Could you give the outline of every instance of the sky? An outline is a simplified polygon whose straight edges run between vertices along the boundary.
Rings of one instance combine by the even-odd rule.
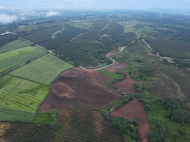
[[[31,8],[29,9],[38,8],[53,8],[72,9],[120,9],[145,9],[152,8],[171,9],[190,9],[190,0],[156,0],[158,1],[150,0],[0,0],[0,9],[5,8]]]

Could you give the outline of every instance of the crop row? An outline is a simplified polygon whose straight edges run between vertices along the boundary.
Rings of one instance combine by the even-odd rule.
[[[114,142],[120,142],[124,141],[124,137],[122,133],[115,127],[111,124],[109,122],[105,121],[101,114],[101,113],[102,112],[85,109],[86,110],[71,110],[69,119],[65,128],[63,128],[62,134],[60,137],[60,141],[75,141],[82,142],[86,141],[91,142],[98,141],[107,142],[105,141]]]

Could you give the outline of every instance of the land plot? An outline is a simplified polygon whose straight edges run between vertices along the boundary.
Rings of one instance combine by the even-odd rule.
[[[122,77],[122,75],[118,74],[112,73],[106,70],[102,70],[98,71],[98,72],[105,75],[112,80],[116,80]]]
[[[69,69],[73,68],[74,66],[58,58],[53,55],[49,54],[46,55],[30,63],[15,70],[10,73],[12,75],[24,78],[37,82],[43,83],[49,85],[50,85],[53,80],[62,72]]]
[[[58,118],[58,119],[62,119],[62,117],[64,117],[65,123],[62,123],[62,128],[60,133],[61,134],[56,137],[59,139],[59,142],[64,141],[86,141],[90,142],[99,141],[120,142],[125,142],[125,138],[121,131],[116,127],[115,127],[109,122],[104,119],[100,111],[89,110],[87,109],[82,110],[78,109],[80,110],[72,110],[69,112],[69,116],[65,117],[60,115]],[[67,122],[66,120],[67,118]]]
[[[62,27],[60,24],[59,26],[55,26],[47,28],[40,30],[39,30],[36,32],[26,36],[24,36],[24,38],[29,40],[35,43],[39,43],[43,42],[47,40],[50,40],[53,33],[62,29]]]
[[[22,63],[27,61],[41,54],[46,52],[46,51],[40,48],[32,46],[27,46],[29,47],[25,47],[14,50],[1,54],[0,55],[0,72],[6,71],[7,70]]]
[[[0,48],[0,54],[6,52],[17,49],[23,47],[29,46],[30,44],[29,43],[25,41],[16,40],[11,42],[10,42],[1,47]]]
[[[68,108],[77,108],[75,107],[84,108],[95,108],[108,107],[108,104],[113,101],[117,100],[121,97],[119,97],[113,94],[113,90],[108,88],[106,88],[106,82],[111,81],[105,76],[103,76],[98,73],[94,71],[82,70],[84,69],[79,68],[75,68],[70,70],[69,70],[62,73],[52,84],[50,88],[51,92],[50,93],[41,106],[39,112],[50,111],[51,109],[55,109],[59,111],[59,112],[64,110]]]
[[[30,124],[15,123],[11,123],[8,128],[3,128],[6,130],[2,137],[3,139],[3,140],[11,142],[16,142],[20,141],[25,142],[33,142],[31,141],[40,142],[53,142],[55,138],[55,133],[51,130],[49,125]]]
[[[125,29],[124,28],[124,33],[134,32],[133,31],[131,27],[135,26],[136,22],[134,21],[125,21],[118,23],[121,24]]]
[[[126,63],[119,62],[115,62],[115,64],[111,66],[106,68],[109,72],[114,73],[118,71],[119,72],[123,72],[126,66],[127,66]]]
[[[0,36],[0,46],[1,46],[12,41],[16,40],[18,38],[16,36],[10,34],[6,35]]]
[[[147,91],[151,94],[156,96],[157,97],[179,97],[180,87],[179,89],[178,85],[175,85],[173,81],[170,79],[163,79],[161,80],[157,80],[149,86],[148,85]]]
[[[142,140],[147,139],[148,139],[148,135],[150,131],[149,124],[147,120],[147,116],[145,111],[142,105],[139,101],[138,98],[135,97],[133,100],[126,104],[122,107],[118,109],[111,112],[110,115],[114,117],[121,116],[122,116],[126,119],[128,120],[131,119],[135,119],[135,117],[138,117],[140,121],[139,125],[138,126],[139,130],[138,128],[138,139]]]
[[[3,108],[11,109],[15,110],[31,112],[35,113],[38,107],[45,98],[49,92],[49,90],[48,86],[19,78],[6,75],[9,77],[4,76],[0,77],[5,81],[3,82],[1,82],[0,89],[0,107]],[[4,113],[5,112],[0,112],[0,113]]]

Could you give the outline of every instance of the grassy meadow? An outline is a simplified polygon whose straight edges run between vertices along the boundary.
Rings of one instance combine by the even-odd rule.
[[[34,81],[42,83],[49,85],[50,85],[53,80],[62,72],[71,68],[73,68],[73,66],[62,60],[58,58],[53,55],[49,54],[46,55],[30,63],[15,70],[10,73],[12,75],[28,79]]]
[[[25,47],[14,50],[0,54],[0,72],[6,71],[7,70],[22,63],[27,61],[41,54],[46,52],[46,51],[40,48],[32,46],[27,46],[29,47]]]
[[[16,40],[11,42],[10,42],[0,47],[0,54],[2,54],[2,53],[17,49],[23,47],[30,46],[30,44],[29,43],[25,41]]]
[[[109,79],[114,80],[115,80],[122,77],[122,75],[118,74],[112,73],[106,70],[99,70],[98,72],[102,74],[107,76]]]

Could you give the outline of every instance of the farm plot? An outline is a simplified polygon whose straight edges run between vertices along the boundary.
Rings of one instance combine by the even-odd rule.
[[[4,141],[13,142],[47,142],[53,142],[55,138],[55,133],[51,130],[49,125],[30,124],[14,123],[8,124],[10,123],[2,123],[0,126],[2,125],[4,126],[3,130],[6,131],[2,134],[2,138]]]
[[[41,54],[46,52],[46,51],[40,48],[32,46],[27,46],[29,47],[25,47],[14,50],[1,54],[0,55],[0,72],[6,71],[7,70],[22,63],[27,61]]]
[[[23,47],[29,46],[30,44],[29,43],[25,41],[16,40],[11,42],[10,42],[1,47],[0,48],[0,54],[6,52],[17,49]]]
[[[30,112],[35,114],[35,113],[37,109],[41,103],[45,98],[49,92],[49,90],[48,86],[41,84],[18,78],[7,75],[8,77],[5,78],[5,76],[1,77],[6,82],[2,82],[0,85],[0,108],[4,111],[0,111],[0,118],[6,120],[10,120],[11,118],[2,117],[4,116],[1,114],[6,114],[5,112],[9,113],[10,112],[6,110],[8,109],[12,109],[16,111],[23,111]],[[11,112],[9,116],[8,114],[6,115],[11,117],[12,114]],[[18,114],[21,113],[23,112],[18,112]]]
[[[98,141],[105,142],[103,141],[116,142],[125,142],[125,140],[124,136],[120,130],[116,127],[115,127],[110,123],[103,118],[101,112],[92,110],[85,109],[83,110],[71,110],[70,115],[69,117],[65,117],[65,120],[68,119],[62,124],[62,128],[60,131],[58,136],[59,142],[64,141],[70,142],[73,141],[82,142],[86,141],[91,142]],[[59,115],[58,118],[59,120],[59,117],[64,117],[64,116]]]
[[[10,73],[12,75],[24,78],[38,82],[43,83],[49,85],[50,85],[53,80],[62,72],[71,68],[73,68],[73,66],[50,54],[48,54],[28,64],[17,69]]]
[[[120,108],[111,112],[110,115],[114,117],[122,116],[126,119],[128,120],[133,119],[136,117],[138,117],[140,121],[139,125],[138,126],[139,130],[138,128],[138,139],[143,140],[148,139],[148,135],[150,131],[149,124],[147,120],[147,116],[145,111],[142,105],[139,101],[137,97],[134,98],[134,99]]]
[[[148,85],[147,91],[151,94],[156,96],[157,97],[178,97],[179,93],[178,95],[178,91],[181,91],[179,90],[178,90],[178,86],[177,86],[169,79],[165,79],[161,80],[158,80],[153,83],[149,86]]]
[[[98,73],[94,71],[82,70],[84,69],[78,68],[73,68],[75,69],[68,70],[62,73],[52,84],[50,88],[51,92],[42,104],[40,108],[39,112],[43,112],[47,111],[48,113],[51,109],[55,109],[59,112],[60,112],[68,108],[103,108],[108,107],[108,104],[113,101],[120,99],[121,98],[113,94],[113,90],[109,88],[106,88],[106,83],[104,82],[110,82],[110,79],[105,76],[103,76]]]

